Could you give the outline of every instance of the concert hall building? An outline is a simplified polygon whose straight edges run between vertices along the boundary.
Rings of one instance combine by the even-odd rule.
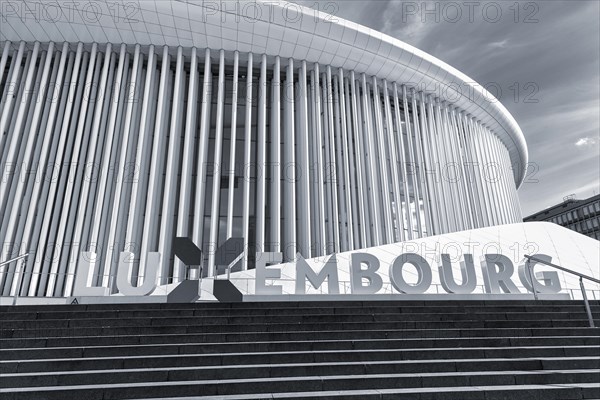
[[[215,249],[230,237],[243,237],[245,251],[237,269],[253,269],[256,252],[283,252],[283,262],[292,261],[298,252],[306,259],[377,246],[522,221],[517,191],[525,176],[528,153],[523,133],[507,109],[481,86],[461,72],[421,50],[364,26],[290,3],[167,1],[137,1],[124,3],[3,2],[0,42],[1,137],[2,177],[0,192],[2,262],[28,254],[0,270],[0,295],[69,297],[83,252],[94,254],[92,285],[112,287],[121,251],[130,251],[135,257],[133,275],[143,280],[147,253],[160,253],[159,284],[180,283],[191,271],[172,254],[173,237],[188,237],[203,250],[202,276],[215,276]]]

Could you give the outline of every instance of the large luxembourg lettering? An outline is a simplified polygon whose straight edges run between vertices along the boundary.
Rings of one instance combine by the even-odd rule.
[[[398,256],[388,265],[389,282],[397,293],[410,294],[426,293],[430,289],[433,278],[433,271],[428,261],[417,253],[405,253]],[[357,252],[350,255],[349,270],[351,294],[377,294],[383,289],[384,277],[380,272],[383,263],[373,254]],[[514,265],[509,258],[501,254],[486,254],[480,258],[480,268],[485,292],[490,294],[521,293],[514,280]],[[306,282],[318,289],[327,282],[327,294],[340,294],[339,267],[334,254],[323,265],[319,271],[315,271],[299,253],[295,265],[295,294],[306,294]],[[467,253],[459,263],[460,277],[455,276],[450,255],[441,253],[441,263],[438,267],[438,271],[440,283],[445,292],[455,294],[469,294],[474,292],[477,286],[476,268],[473,255]],[[259,295],[282,294],[282,286],[276,282],[281,276],[281,271],[278,265],[266,265],[280,263],[281,253],[257,253],[255,294]],[[562,290],[557,271],[543,271],[535,273],[533,285],[531,281],[527,265],[524,263],[519,265],[517,277],[526,290],[531,291],[534,285],[537,293],[557,293]],[[409,264],[416,269],[417,279],[415,283],[406,282],[404,271]],[[536,258],[551,262],[552,257],[537,253]],[[273,280],[275,284],[267,284],[267,279]]]

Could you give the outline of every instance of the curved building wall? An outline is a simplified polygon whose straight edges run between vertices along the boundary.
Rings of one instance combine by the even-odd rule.
[[[500,104],[477,102],[464,103],[463,97],[452,103],[440,100],[436,92],[423,93],[410,79],[402,80],[402,69],[417,71],[399,58],[391,72],[384,73],[389,60],[379,67],[359,63],[351,67],[317,61],[311,56],[286,55],[283,46],[279,52],[244,51],[177,45],[164,46],[64,41],[14,41],[5,31],[0,64],[2,185],[0,192],[2,261],[29,252],[29,258],[7,264],[0,272],[0,294],[70,296],[81,253],[94,260],[93,284],[113,287],[121,251],[132,252],[133,274],[142,283],[148,252],[160,252],[160,283],[180,282],[190,271],[171,255],[173,236],[188,236],[201,247],[205,255],[203,275],[215,275],[214,249],[231,237],[244,237],[245,253],[239,267],[252,268],[256,251],[282,251],[287,262],[299,252],[306,258],[474,228],[522,221],[516,192],[527,153],[519,127]],[[440,62],[422,53],[422,64]],[[37,39],[54,35],[48,28]],[[455,76],[460,73],[442,64],[449,72]]]

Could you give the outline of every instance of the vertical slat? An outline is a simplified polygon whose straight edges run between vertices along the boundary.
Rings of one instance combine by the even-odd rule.
[[[252,129],[251,123],[252,115],[253,87],[253,55],[249,52],[248,59],[246,77],[246,93],[245,116],[244,131],[245,129],[244,152],[244,177],[243,200],[243,211],[242,215],[243,223],[243,229],[242,234],[244,238],[244,259],[243,268],[248,270],[249,256],[249,248],[250,244],[249,240],[250,226],[250,197],[251,171]]]
[[[165,136],[164,129],[165,121],[169,118],[166,114],[168,105],[168,87],[170,75],[170,58],[168,46],[163,46],[162,62],[157,110],[154,126],[154,135],[151,150],[151,160],[145,211],[144,220],[144,228],[142,234],[142,238],[139,271],[137,279],[137,285],[142,285],[145,276],[147,256],[148,252],[157,250],[155,236],[158,229],[158,212],[161,190],[160,188],[162,179],[162,167],[164,159]]]
[[[322,105],[320,83],[320,71],[319,64],[315,63],[311,76],[312,78],[311,91],[314,103],[313,129],[315,153],[313,162],[316,167],[316,181],[315,200],[316,206],[313,230],[314,228],[316,242],[315,251],[315,256],[325,255],[326,251],[327,238],[325,208],[325,183],[324,174],[325,166],[323,154],[323,131],[322,126],[323,122],[322,111]]]
[[[368,247],[370,243],[369,230],[369,213],[367,201],[367,196],[368,192],[367,185],[365,151],[362,130],[363,130],[359,104],[360,99],[354,71],[350,71],[350,82],[352,94],[352,104],[353,126],[355,148],[357,168],[357,177],[360,232],[360,242],[358,246],[362,248]]]
[[[284,151],[283,155],[284,165],[283,171],[284,179],[283,205],[285,226],[284,229],[284,261],[290,261],[295,260],[296,252],[296,223],[295,184],[296,178],[295,167],[296,169],[294,152],[295,142],[294,103],[294,64],[293,59],[289,58],[287,67],[284,97],[284,136],[285,138],[283,147]]]
[[[476,182],[475,186],[477,190],[476,194],[479,207],[478,211],[480,216],[480,226],[485,227],[490,225],[490,222],[487,207],[487,195],[483,179],[481,162],[478,156],[478,150],[475,123],[476,123],[473,118],[468,118],[467,123],[469,134],[468,140],[470,159],[475,177]]]
[[[341,127],[339,90],[338,77],[329,73],[331,83],[332,81],[333,103],[334,133],[333,147],[335,163],[335,168],[335,179],[334,183],[337,193],[338,225],[338,240],[336,250],[339,252],[347,250],[348,235],[347,233],[348,219],[345,199],[344,182],[345,177],[343,156],[342,151]]]
[[[330,189],[331,218],[330,223],[333,229],[333,237],[328,238],[332,243],[332,247],[328,246],[328,250],[326,253],[339,251],[340,236],[339,229],[338,191],[338,183],[336,155],[335,129],[333,107],[333,93],[331,67],[328,65],[326,71],[326,83],[327,115],[328,135],[326,143],[329,157],[329,161],[326,166],[326,181]]]
[[[374,137],[377,143],[379,158],[379,165],[381,188],[379,192],[382,198],[383,209],[384,213],[384,219],[382,225],[382,234],[383,244],[391,243],[395,241],[393,221],[393,217],[391,199],[392,186],[390,184],[388,172],[388,158],[386,150],[384,129],[380,93],[377,78],[373,76],[372,80],[373,88],[374,118],[376,128]]]
[[[184,70],[185,59],[183,55],[183,49],[180,45],[177,49],[177,54],[174,87],[173,92],[173,100],[170,111],[171,115],[167,161],[165,176],[164,193],[162,204],[162,211],[160,224],[159,245],[158,249],[160,254],[161,268],[159,275],[159,283],[164,284],[172,283],[167,280],[172,275],[170,273],[173,233],[175,226],[175,216],[176,212],[175,207],[177,198],[178,182],[178,176],[180,167],[181,137],[181,130],[183,114],[183,100],[185,92],[185,88],[186,74]]]
[[[370,107],[371,100],[370,89],[367,84],[366,75],[361,73],[363,104],[363,115],[365,123],[364,137],[367,142],[367,149],[370,191],[370,204],[372,231],[373,236],[371,246],[377,246],[382,244],[382,222],[381,224],[382,215],[380,203],[380,196],[378,172],[379,168],[377,164],[377,160],[375,148],[375,134],[373,131],[372,117]]]
[[[298,251],[306,258],[310,258],[312,253],[311,248],[312,243],[311,239],[310,208],[310,184],[308,150],[308,113],[306,69],[306,62],[302,61],[298,73],[299,94],[298,95],[298,125],[296,154],[300,176],[298,177],[297,198],[296,204],[298,216],[297,222],[298,238]]]
[[[209,132],[211,115],[210,111],[212,95],[212,83],[211,60],[210,49],[205,50],[203,83],[202,90],[202,107],[200,117],[200,129],[199,136],[198,157],[194,211],[193,240],[196,245],[203,249],[204,248],[203,235],[206,188],[206,166],[208,159],[208,150]]]
[[[353,245],[354,249],[360,248],[361,234],[361,221],[359,215],[360,201],[359,201],[361,189],[358,180],[358,176],[360,173],[360,157],[356,157],[355,152],[355,133],[356,127],[353,121],[357,118],[353,111],[353,103],[354,93],[351,91],[350,78],[346,78],[344,83],[345,91],[346,114],[347,136],[348,145],[347,150],[349,156],[351,172],[351,180],[352,206],[353,231],[354,241]]]
[[[417,95],[413,87],[411,90],[411,101],[414,125],[414,146],[416,165],[415,171],[414,171],[419,188],[422,205],[422,210],[421,208],[421,204],[417,204],[417,217],[421,223],[421,236],[424,236],[426,230],[428,236],[431,235],[431,226],[428,197],[429,197],[425,173],[425,165],[422,150],[422,125],[423,117],[419,112],[417,105]],[[425,227],[423,227],[423,222],[425,223]]]
[[[431,158],[431,145],[430,141],[432,133],[428,112],[425,102],[425,96],[421,91],[419,101],[419,111],[422,129],[421,132],[421,150],[423,162],[422,168],[424,183],[427,188],[427,197],[426,201],[428,205],[429,213],[429,217],[428,236],[439,234],[439,228],[438,221],[439,217],[438,206],[438,197],[435,184],[435,168]],[[431,173],[433,172],[434,175],[432,179]]]
[[[407,235],[403,235],[405,240],[412,240],[413,238],[412,220],[411,216],[410,199],[408,180],[406,157],[406,151],[403,136],[402,122],[400,110],[400,103],[398,95],[398,88],[396,82],[393,85],[394,106],[396,117],[395,119],[396,123],[396,135],[399,147],[399,162],[398,166],[401,170],[405,203],[404,209],[406,214],[406,219]],[[404,218],[404,213],[402,213],[399,218]],[[406,110],[404,110],[405,116],[406,114]],[[404,124],[407,126],[408,122]],[[401,204],[401,199],[399,199],[399,200]]]
[[[340,145],[337,146],[338,168],[338,177],[341,183],[340,195],[342,198],[339,203],[343,209],[341,226],[342,236],[340,251],[346,251],[353,250],[353,244],[354,240],[353,235],[352,207],[351,194],[351,176],[349,159],[345,108],[344,89],[344,78],[342,69],[338,69],[338,74],[334,76],[336,121],[338,134],[336,139]]]
[[[345,183],[345,197],[347,217],[347,229],[348,233],[347,250],[351,251],[355,249],[356,242],[357,224],[355,205],[356,203],[354,187],[355,187],[354,176],[355,176],[354,167],[355,167],[350,135],[351,125],[351,112],[346,108],[349,103],[349,90],[346,78],[345,80],[343,69],[338,68],[340,112],[341,128],[345,176],[344,174]]]
[[[383,87],[384,102],[386,121],[387,135],[385,135],[386,145],[389,149],[390,153],[390,157],[392,180],[391,190],[394,197],[397,228],[398,228],[398,233],[397,240],[404,241],[404,227],[402,205],[400,194],[401,194],[400,173],[399,169],[401,169],[397,152],[397,148],[394,137],[393,119],[391,109],[389,90],[387,80],[383,80]],[[393,224],[392,220],[390,220],[389,224]],[[393,238],[394,242],[396,239],[394,236]]]
[[[224,50],[221,50],[219,56],[219,64],[218,85],[214,149],[214,157],[212,198],[211,207],[210,239],[208,266],[208,272],[209,276],[215,276],[218,274],[215,263],[215,251],[218,247],[218,234],[220,215],[220,199],[221,169],[223,134],[223,122],[225,91],[225,70]]]
[[[176,232],[178,237],[189,237],[189,224],[193,171],[195,141],[195,137],[197,125],[197,106],[198,84],[198,59],[196,46],[191,49],[190,68],[188,87],[187,107],[186,114],[182,166],[179,201],[177,219],[177,228]],[[177,257],[174,261],[173,278],[174,283],[182,281],[185,277],[184,265]]]
[[[239,77],[238,79],[239,67],[239,52],[235,50],[234,55],[232,97],[231,125],[230,138],[230,161],[228,177],[228,190],[227,213],[227,238],[231,238],[233,234],[233,223],[234,211],[236,168],[237,156],[236,158],[237,126],[237,114]]]
[[[270,219],[271,251],[276,252],[281,252],[281,202],[282,200],[281,193],[281,99],[280,64],[280,58],[276,56],[273,70],[271,108],[271,122],[270,126],[271,138],[271,159],[273,175],[272,175],[270,204],[269,211]]]
[[[257,158],[256,162],[257,170],[256,205],[255,209],[256,223],[256,238],[255,240],[256,252],[262,252],[266,251],[265,243],[266,211],[265,213],[266,201],[266,176],[267,172],[266,155],[266,137],[267,111],[266,107],[267,101],[267,59],[264,53],[261,58],[258,94],[257,137]]]

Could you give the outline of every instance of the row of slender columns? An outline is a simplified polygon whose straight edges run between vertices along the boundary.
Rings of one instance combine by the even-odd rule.
[[[218,273],[214,251],[225,239],[240,235],[244,238],[243,269],[252,265],[251,251],[283,251],[285,260],[294,260],[297,251],[307,258],[455,231],[519,221],[521,216],[508,149],[491,130],[454,107],[394,82],[301,61],[219,51],[148,46],[127,51],[127,46],[5,43],[0,60],[2,98],[0,102],[1,154],[3,162],[1,231],[4,242],[2,261],[26,251],[32,254],[23,264],[12,263],[0,272],[1,294],[70,295],[82,252],[91,254],[93,269],[92,284],[112,287],[121,251],[133,259],[133,285],[143,283],[151,251],[160,253],[159,280],[163,284],[186,278],[186,266],[170,255],[174,236],[189,236],[206,254],[205,276]],[[26,278],[19,288],[18,274]]]

